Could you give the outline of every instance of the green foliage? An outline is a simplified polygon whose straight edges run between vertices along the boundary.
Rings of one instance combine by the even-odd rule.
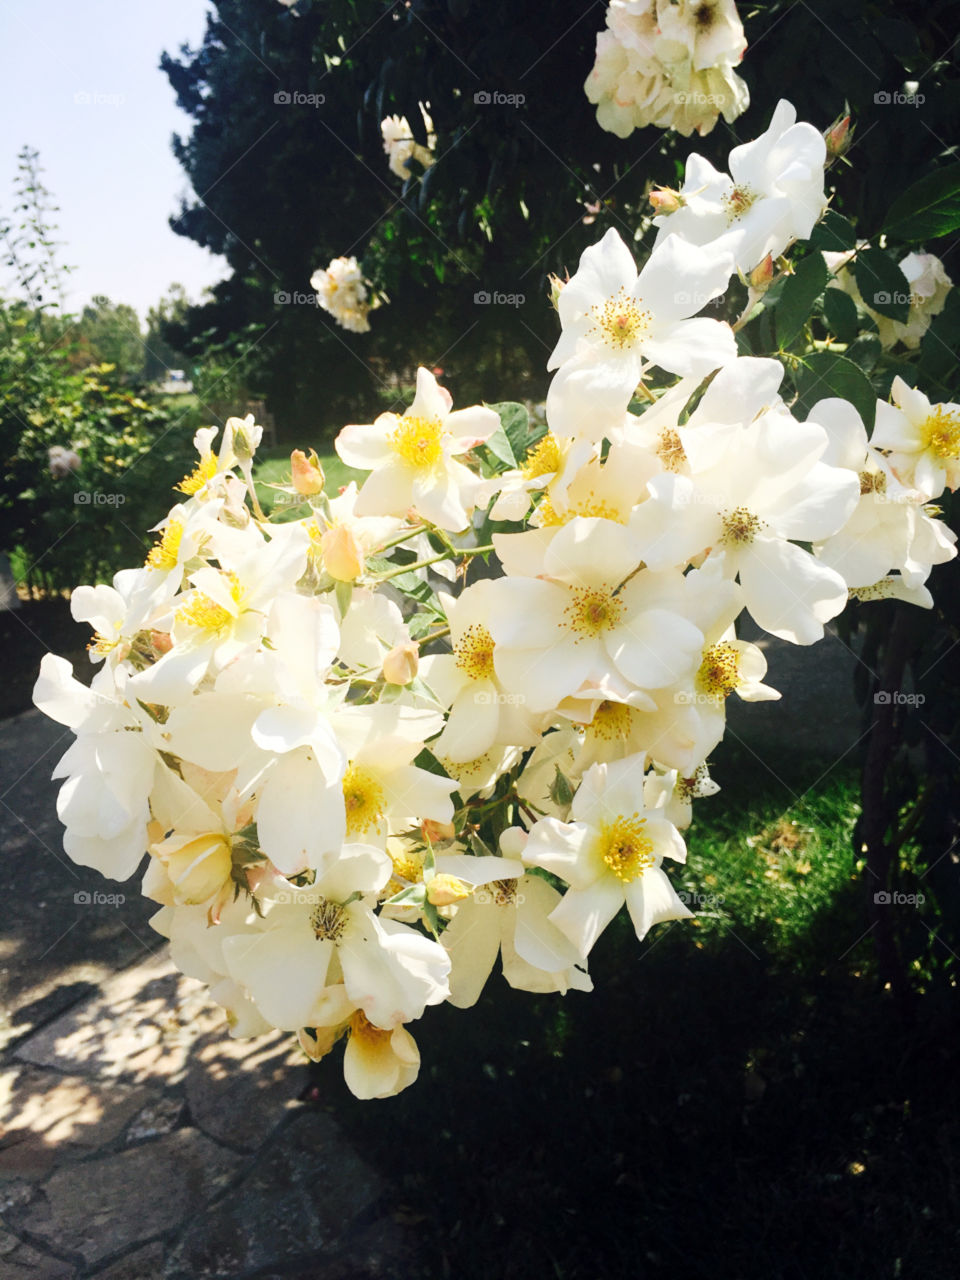
[[[857,365],[843,356],[831,351],[815,352],[804,359],[795,375],[798,394],[797,410],[809,412],[819,400],[829,397],[840,397],[848,400],[856,407],[868,430],[872,430],[876,406],[876,395],[869,381]]]
[[[776,325],[778,342],[781,347],[789,346],[800,333],[812,311],[814,304],[826,287],[828,276],[826,264],[821,254],[814,252],[800,260],[793,274],[786,279],[776,312]]]
[[[953,163],[936,170],[919,180],[894,201],[887,213],[884,225],[886,231],[898,238],[922,240],[943,237],[960,228],[960,163]]]
[[[902,323],[907,321],[909,310],[910,285],[900,269],[887,253],[878,249],[860,249],[854,261],[854,269],[857,285],[865,302],[877,312]]]
[[[3,483],[0,493],[0,547],[13,557],[19,578],[30,588],[54,591],[69,589],[79,581],[108,580],[116,570],[141,560],[150,538],[144,531],[170,508],[170,488],[192,467],[190,433],[168,415],[121,384],[115,369],[106,364],[76,371],[70,364],[71,347],[52,342],[52,322],[41,325],[23,307],[0,310],[0,431]],[[58,476],[51,471],[49,450],[58,447],[76,452],[78,467]]]
[[[144,350],[139,318],[134,308],[126,304],[115,304],[106,296],[96,295],[83,310],[71,336],[78,345],[85,362],[92,364],[112,364],[120,376],[131,384],[139,383],[143,372]]]

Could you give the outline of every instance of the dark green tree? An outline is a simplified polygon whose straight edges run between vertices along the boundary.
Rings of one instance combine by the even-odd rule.
[[[856,215],[863,233],[875,233],[892,194],[943,160],[960,99],[949,2],[931,4],[905,21],[902,7],[889,3],[775,0],[742,11],[750,46],[743,65],[753,104],[732,129],[721,122],[707,138],[689,140],[648,128],[623,141],[601,130],[581,85],[591,69],[603,7],[584,8],[580,0],[479,5],[472,0],[326,0],[301,0],[296,12],[258,0],[216,0],[201,48],[162,58],[180,105],[195,119],[192,134],[173,143],[196,194],[173,220],[174,229],[227,258],[232,271],[208,304],[191,312],[178,340],[217,337],[256,325],[263,386],[289,434],[315,429],[391,396],[391,376],[416,362],[441,363],[458,398],[500,395],[509,378],[511,394],[542,392],[544,358],[555,337],[552,317],[542,301],[548,273],[574,267],[583,248],[612,225],[632,239],[651,185],[674,182],[690,149],[722,165],[731,144],[762,132],[779,97],[789,95],[802,117],[824,128],[849,105],[858,127],[851,168],[835,170],[834,206]],[[310,274],[335,256],[353,253],[391,302],[376,314],[371,335],[346,334],[315,308],[274,299],[308,293]],[[417,102],[428,101],[438,139],[434,166],[402,183],[386,167],[379,120],[399,112],[426,142]],[[882,99],[912,79],[922,84],[922,107],[894,107]],[[476,306],[475,293],[523,294],[518,306]],[[523,100],[498,104],[482,98],[499,94]]]

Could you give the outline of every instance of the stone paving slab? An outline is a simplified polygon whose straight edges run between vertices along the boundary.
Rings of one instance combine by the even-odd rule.
[[[11,1225],[44,1244],[77,1255],[88,1265],[100,1262],[137,1243],[175,1229],[195,1208],[200,1199],[217,1193],[239,1170],[243,1159],[192,1129],[183,1129],[149,1143],[56,1170],[24,1209],[12,1216]]]
[[[62,848],[62,828],[55,811],[58,784],[50,781],[52,769],[73,738],[69,731],[34,710],[0,722],[0,898],[6,905],[0,949],[0,1049],[16,1041],[57,1013],[94,992],[111,973],[156,949],[159,939],[147,923],[157,906],[142,899],[136,878],[121,886],[67,860]],[[107,894],[123,893],[125,900],[119,907],[95,899],[95,891]],[[75,896],[87,893],[89,901],[75,901]]]

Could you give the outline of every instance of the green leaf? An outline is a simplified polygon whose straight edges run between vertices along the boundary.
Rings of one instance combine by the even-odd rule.
[[[796,382],[799,395],[795,411],[799,416],[802,410],[808,412],[819,400],[830,397],[839,397],[850,401],[859,412],[868,431],[873,428],[876,406],[876,394],[865,374],[852,361],[832,352],[820,352],[807,357],[796,373]]]
[[[883,228],[884,232],[905,240],[913,241],[937,238],[948,234],[960,227],[960,163],[952,163],[926,176],[914,184],[895,200],[888,210]]]
[[[902,322],[907,322],[912,288],[900,268],[886,252],[878,249],[867,249],[859,252],[854,263],[854,271],[857,284],[865,303],[883,316]]]
[[[833,210],[828,210],[820,221],[814,228],[809,239],[810,248],[832,252],[846,251],[856,247],[856,233],[852,224],[844,217]]]
[[[352,596],[353,584],[349,582],[337,581],[335,588],[335,595],[341,616],[345,616],[349,609]]]
[[[876,333],[872,332],[861,333],[851,344],[846,353],[846,358],[868,374],[872,372],[882,354],[882,346]]]
[[[933,319],[922,341],[919,368],[926,378],[945,379],[956,372],[957,365],[956,351],[960,348],[960,298],[954,290],[947,297],[943,311]]]
[[[517,460],[508,437],[502,425],[485,441],[485,447],[500,461],[506,464],[510,468],[516,468]]]
[[[798,263],[793,274],[786,279],[776,314],[778,345],[781,349],[787,347],[801,332],[812,311],[814,303],[826,286],[829,272],[820,253],[812,253]]]
[[[825,323],[831,332],[843,343],[852,343],[857,335],[859,323],[856,305],[850,295],[839,288],[828,286],[823,295],[823,314]]]
[[[425,899],[425,887],[422,883],[404,888],[386,901],[390,905],[409,905],[422,906]]]
[[[506,437],[512,457],[508,464],[515,468],[530,446],[531,429],[529,415],[525,404],[507,401],[486,405],[499,414],[501,422],[501,429]],[[498,457],[503,456],[492,449]],[[488,440],[488,447],[493,447]]]

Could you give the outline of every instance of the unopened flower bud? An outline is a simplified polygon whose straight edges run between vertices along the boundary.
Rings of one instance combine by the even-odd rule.
[[[183,845],[179,850],[162,856],[169,876],[173,884],[176,901],[181,904],[194,905],[207,901],[230,878],[232,863],[230,844],[224,835],[211,834],[198,837]]]
[[[655,215],[668,215],[674,213],[686,203],[682,194],[674,189],[663,187],[652,188],[648,195],[648,199],[654,210]]]
[[[768,254],[750,273],[748,279],[750,288],[757,292],[764,292],[770,285],[774,276],[774,265],[772,255]]]
[[[233,451],[239,461],[244,462],[252,459],[262,436],[262,428],[256,425],[253,415],[249,414],[245,419],[233,418],[229,419],[226,425],[227,429],[232,429],[232,445]]]
[[[426,885],[426,893],[428,902],[434,906],[441,907],[455,905],[471,895],[472,890],[460,880],[450,874],[441,874],[433,877]]]
[[[364,555],[357,539],[350,529],[342,525],[334,525],[323,534],[320,540],[320,545],[323,567],[332,579],[344,582],[354,582],[362,573],[364,565]]]
[[[424,818],[421,824],[421,831],[425,839],[431,843],[441,843],[454,839],[456,832],[454,824],[450,822],[441,822]]]
[[[169,633],[152,629],[150,633],[150,642],[152,647],[157,654],[162,655],[170,651],[173,645],[172,639]]]
[[[848,114],[839,118],[826,130],[824,136],[828,157],[835,158],[844,155],[851,145],[854,130],[851,126],[851,118]]]
[[[315,452],[311,449],[309,459],[302,450],[294,450],[291,455],[291,466],[293,486],[297,493],[304,496],[316,495],[323,491],[325,480],[323,469]]]
[[[550,799],[559,806],[565,807],[572,802],[575,790],[569,779],[565,776],[557,765],[555,769],[555,777],[549,789]]]
[[[548,290],[548,298],[551,306],[557,309],[560,294],[568,281],[562,280],[555,274],[551,273],[548,278],[549,289]]]
[[[413,642],[407,642],[396,646],[387,653],[383,660],[382,668],[384,679],[391,684],[405,686],[412,682],[417,677],[419,662],[419,649],[417,644]]]

